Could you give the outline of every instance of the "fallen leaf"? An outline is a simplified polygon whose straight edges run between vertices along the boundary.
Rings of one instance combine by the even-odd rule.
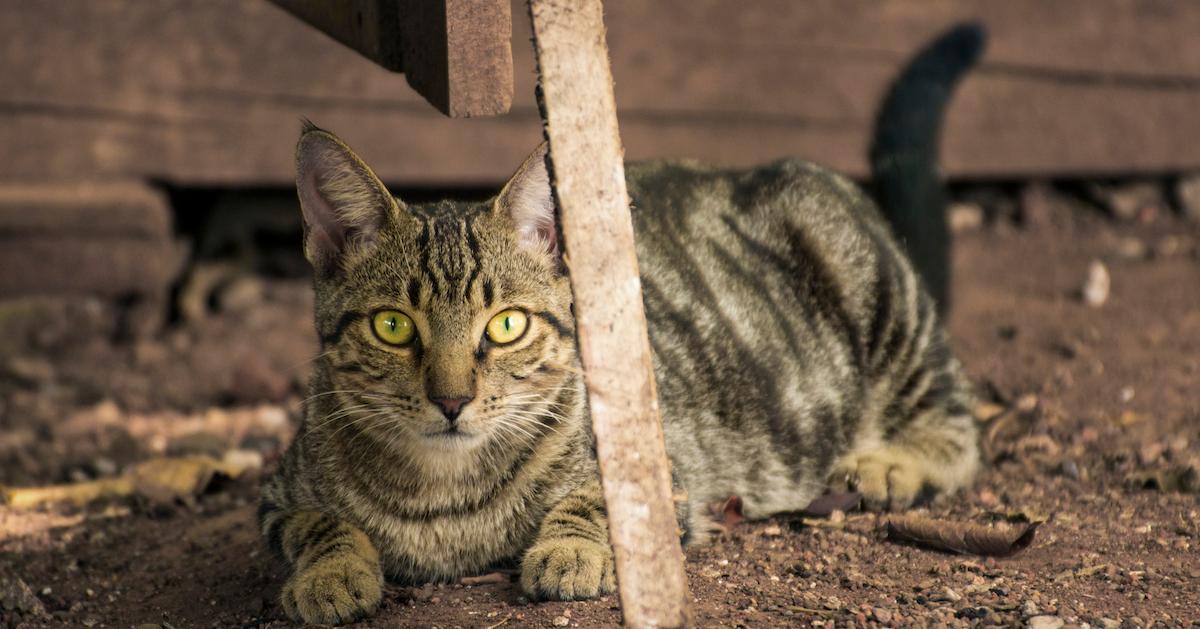
[[[886,521],[886,538],[896,541],[912,543],[934,549],[960,553],[1004,557],[1019,552],[1031,544],[1040,522],[1029,522],[1018,524],[1002,524],[994,527],[971,523],[944,521],[917,516],[893,516]]]
[[[63,485],[23,488],[4,488],[3,495],[5,503],[16,508],[30,509],[49,504],[65,503],[80,506],[102,498],[118,498],[136,495],[154,501],[166,502],[194,497],[203,492],[217,475],[232,478],[240,477],[250,466],[235,460],[220,461],[208,456],[190,456],[171,458],[156,458],[141,462],[121,476]]]
[[[807,517],[829,517],[834,511],[848,512],[855,511],[860,508],[862,500],[861,494],[857,492],[847,492],[843,493],[831,493],[820,496],[809,503],[800,514]]]
[[[740,497],[736,496],[731,496],[723,502],[709,503],[708,507],[714,521],[727,531],[731,531],[734,527],[745,519],[742,512],[742,501]]]

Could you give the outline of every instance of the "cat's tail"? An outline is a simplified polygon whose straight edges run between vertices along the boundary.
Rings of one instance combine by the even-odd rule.
[[[939,37],[915,56],[894,82],[878,114],[870,155],[874,185],[882,209],[942,312],[949,304],[949,236],[946,217],[947,193],[938,171],[938,153],[941,123],[946,106],[958,81],[980,58],[986,46],[986,31],[981,25],[970,23],[957,26]]]

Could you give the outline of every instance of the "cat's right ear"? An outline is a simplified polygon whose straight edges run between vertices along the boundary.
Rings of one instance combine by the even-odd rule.
[[[525,161],[501,191],[496,200],[496,210],[507,215],[516,228],[519,241],[522,245],[536,251],[558,257],[560,253],[556,223],[555,203],[546,162],[548,150],[547,142],[542,142]]]
[[[304,222],[304,245],[305,255],[319,275],[330,275],[342,269],[347,257],[367,250],[374,244],[384,226],[399,215],[401,207],[372,171],[351,149],[334,135],[305,121],[296,152],[297,186]]]

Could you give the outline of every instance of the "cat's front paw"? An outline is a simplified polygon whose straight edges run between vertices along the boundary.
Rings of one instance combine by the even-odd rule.
[[[865,452],[847,454],[835,464],[829,478],[831,488],[835,490],[856,491],[862,495],[864,507],[870,510],[880,511],[885,510],[898,511],[908,508],[919,496],[929,480],[924,464],[905,448],[883,447]]]
[[[522,587],[526,594],[537,599],[562,600],[579,600],[597,597],[615,590],[616,584],[614,560],[611,549],[607,545],[576,537],[561,537],[538,542],[526,554],[522,563],[521,576]]]
[[[318,561],[293,575],[284,585],[281,594],[281,601],[288,616],[295,620],[311,624],[342,624],[361,619],[373,613],[381,600],[383,579],[380,566],[354,554],[332,556]]]

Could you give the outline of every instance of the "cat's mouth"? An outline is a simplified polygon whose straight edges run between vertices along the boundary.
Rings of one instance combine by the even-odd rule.
[[[469,447],[475,444],[481,438],[478,434],[467,432],[456,426],[447,428],[443,430],[424,433],[423,436],[436,446],[459,449]]]

